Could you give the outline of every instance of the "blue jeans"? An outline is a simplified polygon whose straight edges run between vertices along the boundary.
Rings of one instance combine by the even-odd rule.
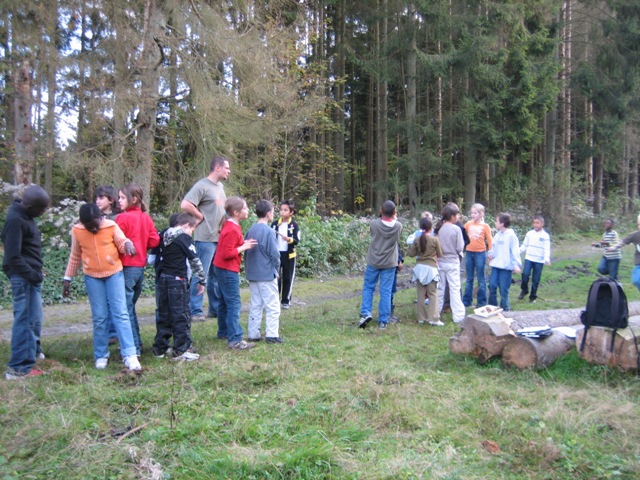
[[[485,269],[487,254],[486,252],[473,252],[467,251],[465,255],[466,271],[466,285],[465,292],[462,299],[464,306],[471,306],[473,302],[473,290],[474,278],[477,272],[478,285],[477,298],[477,304],[479,308],[487,304],[486,284]]]
[[[631,279],[634,286],[636,286],[640,291],[640,265],[636,265],[632,271]]]
[[[608,275],[612,280],[617,280],[619,267],[620,259],[607,259],[604,255],[601,259],[597,268],[598,273],[604,275]]]
[[[108,340],[108,323],[111,318],[115,327],[120,345],[121,355],[124,357],[136,354],[136,348],[133,338],[131,323],[128,315],[123,272],[117,272],[109,277],[103,278],[96,278],[85,276],[85,285],[91,307],[93,324],[94,359],[109,357]]]
[[[524,296],[529,293],[528,283],[530,275],[532,282],[529,298],[532,301],[537,298],[537,292],[540,281],[544,263],[534,262],[529,260],[525,260],[522,276],[521,288],[521,292]],[[617,274],[617,267],[616,272]]]
[[[125,288],[127,308],[137,355],[141,355],[142,344],[137,315],[135,308],[138,299],[142,291],[144,276],[144,267],[124,267],[123,271],[124,275]]]
[[[241,305],[239,273],[228,270],[219,268],[214,266],[219,284],[220,301],[218,308],[218,322],[224,321],[226,326],[223,336],[227,338],[228,345],[232,345],[242,340],[243,336],[243,330],[240,324],[240,311]],[[218,335],[221,339],[221,333],[219,329]]]
[[[217,247],[217,243],[197,241],[195,243],[197,254],[201,261],[207,282],[207,295],[209,300],[208,315],[213,316],[217,315],[218,305],[220,300],[220,296],[215,267],[214,269],[212,263]],[[204,297],[203,295],[197,295],[197,290],[198,280],[192,276],[190,290],[190,301],[189,308],[192,317],[203,315],[202,309]]]
[[[8,372],[17,375],[27,375],[36,364],[36,356],[40,351],[40,339],[42,320],[41,283],[35,284],[30,283],[20,275],[10,275],[10,279],[13,297],[13,308],[14,316],[11,337],[11,355],[8,364]]]
[[[501,298],[499,306],[506,311],[510,311],[509,296],[509,289],[511,285],[512,274],[512,270],[501,269],[493,267],[491,270],[489,284],[489,304],[497,306],[497,290],[499,289]]]
[[[365,316],[372,314],[372,309],[373,297],[376,285],[380,280],[380,296],[378,308],[378,323],[383,324],[388,323],[391,310],[392,285],[397,267],[382,269],[367,265],[365,272],[362,295],[360,315]]]

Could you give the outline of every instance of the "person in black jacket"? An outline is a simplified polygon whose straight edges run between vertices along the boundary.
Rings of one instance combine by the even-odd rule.
[[[41,234],[34,220],[45,212],[51,201],[47,193],[41,186],[33,185],[25,189],[22,200],[15,200],[8,212],[5,224],[0,235],[4,246],[3,270],[11,282],[14,317],[11,338],[11,354],[5,379],[12,380],[41,375],[42,371],[35,368],[36,357],[44,358],[40,345],[40,338],[42,319],[41,287],[43,279],[41,251]]]
[[[293,218],[295,211],[295,204],[290,200],[286,200],[281,203],[279,212],[280,218],[272,223],[271,227],[275,232],[281,259],[278,283],[279,290],[281,297],[281,305],[283,309],[288,309],[290,305],[292,293],[292,287],[295,277],[296,255],[296,246],[300,240],[300,232],[299,227]]]

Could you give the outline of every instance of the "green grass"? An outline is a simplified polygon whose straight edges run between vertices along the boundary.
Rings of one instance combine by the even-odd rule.
[[[298,281],[293,289],[297,300],[307,303],[284,312],[280,323],[285,345],[259,344],[253,351],[233,352],[217,339],[214,321],[193,325],[193,336],[203,357],[197,362],[182,364],[144,354],[142,361],[145,371],[139,378],[122,372],[115,362],[104,371],[94,370],[90,335],[77,335],[44,339],[47,376],[22,382],[3,382],[0,397],[0,479],[133,479],[142,478],[201,479],[224,478],[269,479],[607,479],[636,479],[640,474],[640,430],[639,383],[635,376],[584,363],[573,351],[543,371],[505,370],[498,359],[481,366],[471,358],[450,354],[447,340],[458,330],[445,314],[446,327],[433,328],[415,323],[414,288],[402,290],[396,296],[397,312],[403,321],[381,333],[376,328],[356,329],[361,277]],[[579,259],[569,260],[576,252],[575,242],[556,246],[554,256],[565,258],[544,269],[538,304],[516,301],[517,287],[511,289],[513,307],[518,310],[583,307],[600,252],[583,249]],[[640,296],[628,281],[632,250],[627,249],[620,274],[631,302]],[[150,346],[155,329],[150,325],[142,329],[144,343]],[[499,450],[492,453],[482,446],[494,441]],[[0,360],[6,362],[9,348],[5,341]]]

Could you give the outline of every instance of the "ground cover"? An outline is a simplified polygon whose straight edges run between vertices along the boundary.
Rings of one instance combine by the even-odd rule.
[[[481,366],[472,359],[448,353],[448,338],[458,330],[447,314],[442,329],[415,324],[414,288],[401,289],[395,298],[401,322],[384,331],[356,329],[361,276],[300,280],[296,285],[294,307],[281,315],[285,345],[259,344],[252,352],[233,352],[217,339],[213,321],[193,325],[193,336],[202,356],[198,362],[184,364],[143,354],[144,374],[136,377],[122,372],[120,365],[113,361],[104,372],[93,369],[90,335],[78,326],[90,325],[86,303],[45,308],[45,322],[53,317],[60,328],[43,340],[47,357],[42,364],[48,375],[22,382],[2,381],[0,396],[0,478],[131,479],[137,478],[206,479],[218,478],[453,479],[602,479],[607,478],[636,479],[640,474],[640,405],[640,385],[636,377],[582,362],[574,351],[543,371],[508,371],[497,361]],[[517,287],[512,288],[512,303],[515,310],[583,307],[601,251],[589,248],[590,240],[572,238],[554,243],[554,265],[545,268],[538,302],[516,301]],[[633,253],[629,247],[624,253],[620,277],[631,302],[640,298],[629,279]],[[153,302],[144,300],[143,340],[147,346],[153,341]],[[411,260],[400,278],[400,286],[408,286]],[[0,314],[0,331],[6,332],[8,311]],[[0,362],[5,365],[9,346],[3,341]]]

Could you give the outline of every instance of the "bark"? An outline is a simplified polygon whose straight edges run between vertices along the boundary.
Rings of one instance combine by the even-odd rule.
[[[502,363],[507,367],[514,367],[519,369],[534,368],[543,368],[552,364],[556,359],[565,354],[575,345],[575,340],[570,338],[559,332],[554,332],[551,336],[545,338],[539,339],[517,336],[505,345],[502,354]]]
[[[408,185],[409,207],[411,215],[415,215],[416,207],[418,202],[417,193],[417,178],[419,174],[417,155],[418,148],[416,135],[417,89],[416,80],[417,82],[417,47],[415,18],[416,12],[415,5],[410,3],[408,9],[410,36],[409,47],[407,52],[406,97],[406,112],[407,136],[407,151],[409,162],[409,172]]]
[[[539,311],[515,311],[503,312],[503,316],[514,321],[513,327],[514,331],[526,327],[549,325],[551,327],[581,325],[580,312],[585,309],[579,308],[573,309],[566,309]],[[629,317],[640,316],[640,302],[628,302]]]
[[[617,330],[614,337],[613,330],[602,327],[590,327],[587,332],[585,344],[581,352],[578,347],[578,352],[579,356],[588,362],[593,364],[604,365],[611,367],[618,368],[624,371],[637,371],[639,358],[638,349],[638,336],[640,336],[640,326],[630,326],[628,328]],[[584,330],[578,330],[576,340],[576,344],[580,348],[584,334]],[[611,346],[612,338],[614,341],[613,351],[611,351]]]
[[[515,337],[510,325],[509,321],[500,315],[496,315],[492,317],[486,318],[475,315],[469,315],[460,323],[461,331],[450,338],[449,345],[451,352],[455,354],[466,354],[476,357],[481,364],[485,363],[492,358],[501,355],[505,345]]]
[[[14,179],[15,185],[32,183],[35,162],[33,137],[31,121],[32,98],[31,93],[32,85],[30,61],[24,59],[17,69],[14,83],[15,93],[15,148]]]

